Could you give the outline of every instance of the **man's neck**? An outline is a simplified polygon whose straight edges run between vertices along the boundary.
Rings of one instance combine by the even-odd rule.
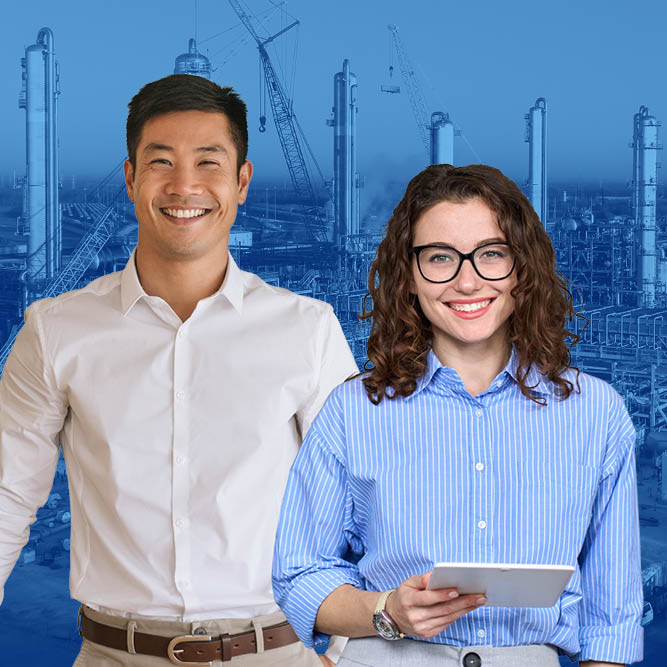
[[[182,321],[187,321],[199,301],[215,293],[221,286],[225,277],[228,264],[227,245],[220,252],[195,259],[165,259],[154,253],[146,250],[139,244],[135,253],[136,267],[139,280],[144,290],[148,295],[163,298]]]

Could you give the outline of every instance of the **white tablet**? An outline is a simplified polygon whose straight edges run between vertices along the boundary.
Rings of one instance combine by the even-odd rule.
[[[552,607],[558,600],[574,571],[574,566],[565,565],[482,563],[436,563],[431,573],[427,589],[448,588],[456,588],[460,595],[482,593],[488,598],[485,606],[540,607]]]

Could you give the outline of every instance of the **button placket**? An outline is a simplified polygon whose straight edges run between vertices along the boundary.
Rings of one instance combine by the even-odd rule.
[[[189,518],[188,501],[190,493],[189,483],[188,446],[190,435],[190,413],[187,389],[189,374],[189,353],[187,336],[181,334],[185,332],[181,326],[174,339],[173,372],[173,389],[174,393],[173,408],[172,475],[172,519],[174,527],[174,551],[175,555],[174,580],[183,600],[185,611],[193,605],[191,578],[192,574],[191,557],[191,548],[192,538]]]

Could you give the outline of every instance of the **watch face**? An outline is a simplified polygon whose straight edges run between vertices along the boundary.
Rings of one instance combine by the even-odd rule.
[[[388,640],[396,640],[401,638],[400,634],[389,617],[383,612],[380,613],[373,616],[373,623],[376,630],[381,637]]]

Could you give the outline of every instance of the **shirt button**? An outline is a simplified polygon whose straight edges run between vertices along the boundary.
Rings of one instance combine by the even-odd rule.
[[[477,631],[477,635],[481,638],[485,636],[485,634],[486,634],[484,629],[480,629]]]
[[[184,463],[185,459],[183,456],[177,456],[176,459],[176,463],[179,465]]]
[[[484,464],[480,462],[477,462],[475,466],[476,470],[478,471],[482,471],[484,468]]]
[[[176,393],[176,398],[180,400],[184,399],[185,395],[184,392],[180,391]]]
[[[178,336],[179,338],[183,338],[185,335],[185,331],[181,329],[181,330],[178,331]]]
[[[186,589],[190,589],[191,587],[191,583],[189,580],[185,580],[181,582],[181,584],[182,588]]]
[[[178,519],[175,521],[175,525],[180,528],[184,526],[185,522],[183,519]]]
[[[478,523],[478,527],[481,529],[485,529],[487,525],[486,521],[482,520],[481,519]]]
[[[480,417],[481,415],[482,417],[483,412],[481,408],[477,408],[475,412],[476,416]]]

